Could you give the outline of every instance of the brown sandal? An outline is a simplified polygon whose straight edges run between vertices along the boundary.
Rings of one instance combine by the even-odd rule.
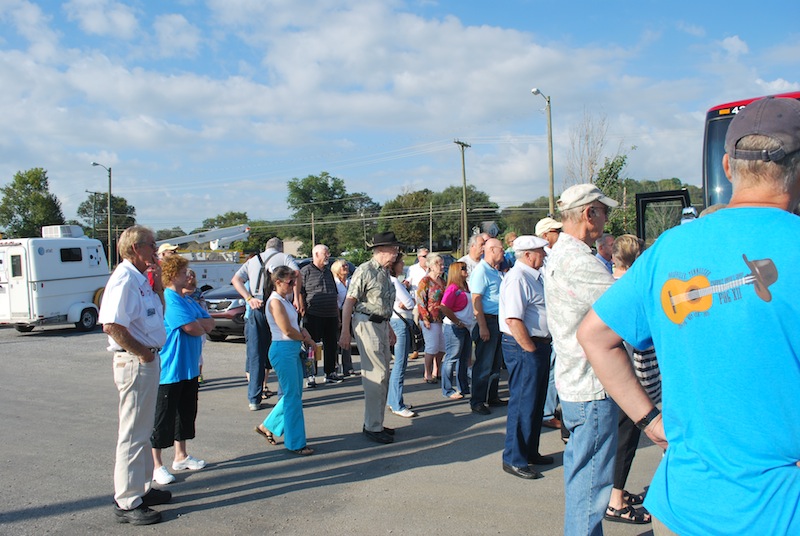
[[[256,433],[264,437],[269,444],[274,446],[278,444],[275,439],[273,434],[269,431],[262,430],[260,426],[256,426],[254,429]]]
[[[306,446],[302,448],[297,450],[292,450],[291,452],[301,456],[309,456],[313,454],[315,450],[307,446]]]

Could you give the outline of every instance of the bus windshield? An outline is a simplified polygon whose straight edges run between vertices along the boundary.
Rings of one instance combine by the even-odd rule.
[[[722,158],[725,153],[724,144],[728,127],[734,115],[727,115],[709,121],[706,128],[704,158],[704,172],[705,182],[704,187],[705,205],[709,206],[720,203],[727,203],[730,199],[732,192],[732,187],[723,170],[722,163]]]

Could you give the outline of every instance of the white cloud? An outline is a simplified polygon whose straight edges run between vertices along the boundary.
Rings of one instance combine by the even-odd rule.
[[[126,40],[133,38],[138,30],[138,22],[135,11],[131,6],[111,0],[71,0],[62,6],[67,14],[69,20],[77,20],[81,28],[87,33],[102,36],[114,37]]]
[[[705,29],[701,26],[683,21],[679,21],[677,25],[678,30],[694,37],[705,37],[706,33]]]
[[[153,24],[158,44],[160,55],[164,57],[195,56],[201,39],[201,32],[197,27],[188,22],[186,18],[179,14],[159,15]]]
[[[791,82],[779,77],[778,79],[767,81],[760,79],[756,79],[756,84],[763,89],[763,94],[773,94],[790,92],[795,91],[800,91],[800,82]]]
[[[721,48],[727,56],[729,61],[737,61],[741,55],[748,54],[749,48],[746,42],[744,41],[737,35],[725,38],[720,43]]]

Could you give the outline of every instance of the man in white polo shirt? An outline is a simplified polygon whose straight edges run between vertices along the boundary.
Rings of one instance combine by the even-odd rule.
[[[166,334],[163,318],[163,290],[160,267],[157,262],[155,238],[151,229],[134,225],[123,232],[118,243],[119,252],[123,260],[112,273],[104,292],[99,315],[99,321],[108,337],[108,350],[113,353],[113,375],[119,394],[119,426],[114,475],[116,520],[121,523],[144,525],[160,522],[161,514],[148,507],[168,502],[171,498],[171,492],[150,488],[154,467],[151,453],[150,438],[154,425],[156,401],[160,377],[160,360],[159,351],[166,341]],[[144,274],[150,268],[153,272],[155,284],[152,288]]]

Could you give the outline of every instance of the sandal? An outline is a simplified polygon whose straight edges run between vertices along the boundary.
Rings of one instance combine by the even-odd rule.
[[[263,391],[263,398],[266,399],[267,399],[275,395],[276,395],[276,393],[269,390],[270,389],[265,388]]]
[[[634,506],[643,504],[645,498],[645,494],[632,494],[624,490],[623,491],[623,500],[627,505]]]
[[[644,509],[638,510],[630,506],[627,506],[621,509],[616,509],[608,505],[604,519],[609,521],[632,524],[646,524],[651,522],[651,516]]]
[[[455,400],[459,400],[465,397],[460,393],[457,392],[449,396],[449,398]]]
[[[273,434],[269,431],[262,430],[260,426],[256,426],[254,429],[256,433],[264,437],[269,444],[274,446],[278,444],[275,439]]]
[[[297,450],[292,450],[291,452],[301,456],[309,456],[313,454],[315,450],[307,446],[306,446],[302,448]]]

